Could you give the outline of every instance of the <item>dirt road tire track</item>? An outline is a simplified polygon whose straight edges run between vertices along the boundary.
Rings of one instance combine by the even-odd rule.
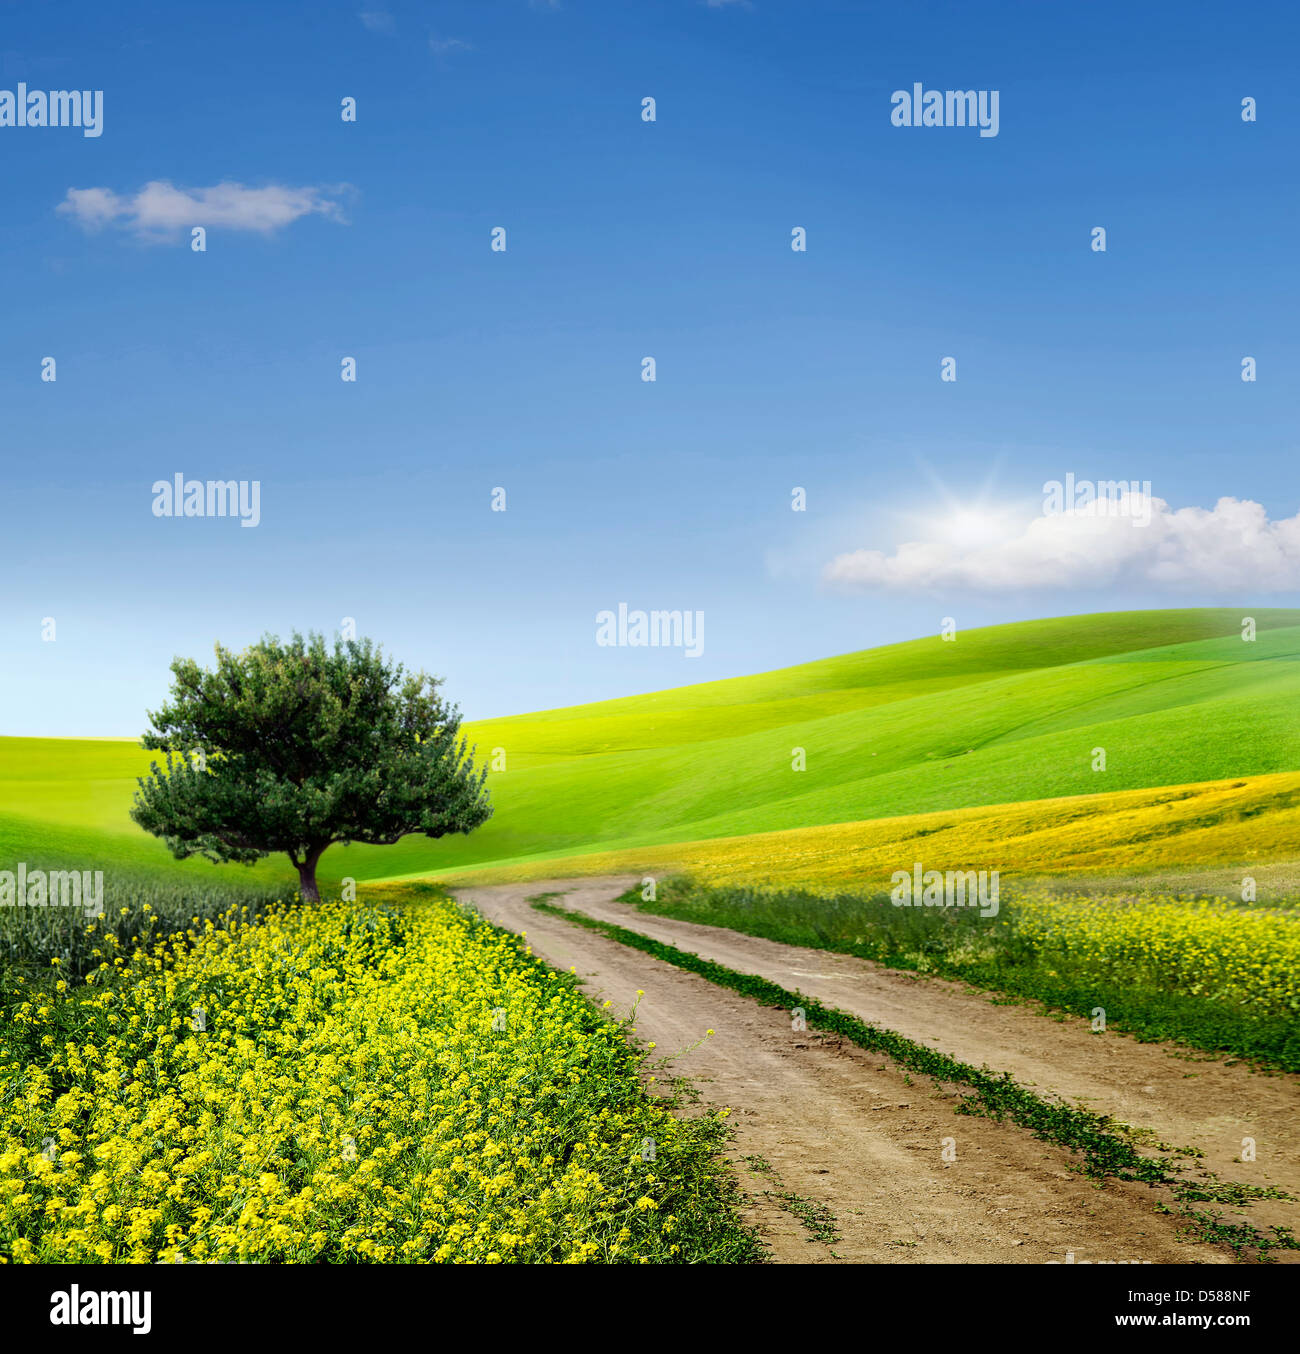
[[[745,973],[756,974],[973,1065],[1009,1072],[1021,1085],[1153,1131],[1167,1144],[1200,1150],[1202,1165],[1224,1181],[1281,1188],[1293,1200],[1258,1200],[1246,1211],[1225,1210],[1225,1216],[1261,1227],[1282,1225],[1300,1232],[1300,1077],[1256,1072],[1244,1063],[1209,1057],[1165,1043],[1142,1043],[1115,1030],[1098,1035],[1083,1018],[1050,1019],[1022,1004],[994,1004],[988,996],[959,983],[920,976],[847,956],[778,943],[720,928],[655,917],[614,901],[617,888],[638,881],[609,879],[603,897],[593,896],[582,910]],[[1244,1138],[1254,1139],[1256,1161],[1240,1161]],[[1300,1262],[1300,1252],[1278,1253],[1281,1261]]]
[[[837,1039],[792,1031],[788,1014],[716,986],[700,977],[531,908],[527,900],[539,893],[564,890],[563,904],[652,933],[651,919],[612,903],[628,879],[586,879],[458,888],[455,893],[498,925],[526,934],[534,952],[558,968],[575,969],[588,995],[626,1014],[642,990],[636,1031],[656,1045],[655,1056],[673,1055],[664,1074],[691,1077],[706,1104],[731,1107],[737,1132],[732,1157],[743,1187],[753,1201],[750,1215],[778,1262],[972,1263],[1064,1261],[1071,1251],[1077,1260],[1225,1263],[1233,1258],[1226,1249],[1180,1238],[1176,1218],[1155,1213],[1156,1195],[1144,1187],[1111,1183],[1101,1190],[1070,1169],[1072,1154],[1009,1124],[953,1113],[956,1088],[936,1088],[927,1077],[910,1078],[886,1058]],[[787,1192],[830,1209],[840,1236],[835,1242],[816,1241],[776,1197]],[[770,1163],[775,1180],[750,1170],[746,1157]],[[941,1140],[955,1140],[956,1161],[943,1161]],[[732,966],[756,973],[743,959]]]

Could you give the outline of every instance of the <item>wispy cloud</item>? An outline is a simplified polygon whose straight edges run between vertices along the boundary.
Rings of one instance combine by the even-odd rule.
[[[370,31],[392,35],[396,30],[396,25],[392,14],[384,10],[371,8],[360,11],[358,17],[363,25]]]
[[[431,51],[440,55],[456,51],[472,51],[473,47],[469,42],[453,37],[440,38],[431,34],[429,38],[429,46]]]
[[[177,239],[194,226],[270,234],[306,216],[317,215],[342,223],[345,219],[341,202],[354,192],[348,185],[293,187],[282,185],[251,187],[231,181],[204,188],[180,188],[167,181],[151,181],[134,194],[120,194],[106,187],[70,188],[57,210],[91,231],[111,226],[127,230],[140,238],[160,243]]]
[[[839,555],[826,566],[823,576],[829,583],[857,590],[913,592],[940,589],[998,591],[1046,588],[1073,589],[1129,584],[1175,589],[1193,589],[1214,594],[1290,590],[1300,587],[1300,515],[1272,521],[1261,504],[1225,496],[1211,509],[1187,507],[1174,510],[1162,499],[1136,496],[1117,514],[1100,506],[1024,519],[997,539],[962,540],[960,518],[948,537],[900,544],[891,554],[865,549]]]

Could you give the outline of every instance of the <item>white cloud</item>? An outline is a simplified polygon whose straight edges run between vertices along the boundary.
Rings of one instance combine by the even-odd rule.
[[[307,215],[320,215],[335,221],[345,220],[339,199],[352,192],[348,185],[293,187],[274,185],[256,188],[229,181],[207,188],[181,189],[166,181],[151,181],[134,194],[119,194],[108,188],[69,189],[57,211],[71,217],[86,230],[97,230],[113,224],[154,242],[180,238],[194,226],[270,234]]]
[[[430,51],[440,55],[456,51],[472,51],[473,47],[470,43],[460,39],[451,37],[445,38],[439,38],[435,35],[430,35],[429,42]]]
[[[385,10],[367,9],[359,12],[358,16],[363,25],[370,31],[388,34],[395,33],[395,22],[393,16]]]
[[[953,519],[951,532],[937,531],[933,539],[904,543],[891,554],[865,549],[839,555],[823,571],[824,580],[847,588],[882,591],[945,589],[1000,590],[1046,588],[1077,589],[1124,583],[1219,593],[1280,591],[1300,588],[1300,516],[1271,521],[1260,503],[1222,497],[1210,511],[1196,506],[1172,510],[1162,498],[1124,497],[1119,514],[1098,503],[1086,509],[1022,519],[994,540],[965,529],[960,515]]]

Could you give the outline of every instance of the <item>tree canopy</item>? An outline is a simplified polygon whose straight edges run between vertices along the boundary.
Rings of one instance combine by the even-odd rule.
[[[174,680],[168,704],[147,714],[153,727],[141,740],[145,748],[167,752],[165,769],[153,762],[150,777],[140,778],[131,816],[145,830],[163,839],[178,858],[201,855],[216,862],[252,862],[274,852],[286,852],[298,872],[302,900],[317,900],[316,867],[323,852],[334,843],[392,844],[409,834],[467,833],[491,817],[485,770],[477,771],[460,731],[460,711],[440,698],[441,680],[420,672],[408,673],[369,640],[336,640],[331,649],[320,634],[294,634],[287,643],[269,635],[238,654],[216,645],[216,666],[208,671],[191,659],[178,658],[170,665]]]

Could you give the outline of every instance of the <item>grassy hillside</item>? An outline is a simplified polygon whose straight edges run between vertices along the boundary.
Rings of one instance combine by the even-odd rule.
[[[383,877],[549,856],[662,845],[923,814],[1300,770],[1300,610],[1254,610],[1259,639],[1242,642],[1240,609],[1196,609],[1061,618],[961,632],[953,643],[930,637],[772,672],[619,700],[483,722],[467,730],[483,758],[503,748],[507,767],[489,777],[497,816],[473,837],[434,842],[414,836],[391,848],[333,849],[322,863],[322,879]],[[171,857],[125,817],[134,780],[150,758],[131,742],[0,739],[0,854],[18,860],[55,855],[168,870]],[[254,876],[278,878],[284,867],[269,861]],[[1091,769],[1096,747],[1106,749],[1106,771]],[[803,748],[807,769],[792,770],[793,749]]]
[[[19,860],[34,868],[65,862],[84,868],[104,869],[107,884],[115,871],[148,878],[211,880],[216,868],[201,860],[175,861],[162,842],[144,833],[127,817],[137,777],[146,773],[153,757],[132,740],[48,739],[1,737],[0,742],[0,868],[12,869]],[[222,883],[258,887],[287,876],[285,867],[267,860],[251,870],[240,867],[222,867],[218,877]]]
[[[1240,610],[1112,614],[1021,623],[960,634],[954,643],[928,638],[761,675],[481,724],[471,731],[482,753],[504,748],[508,770],[490,778],[498,816],[474,837],[433,844],[411,840],[386,853],[385,872],[394,874],[606,847],[638,847],[915,813],[1220,779],[1229,776],[1300,769],[1300,611],[1257,612],[1258,640],[1242,642]],[[1107,771],[1092,771],[1092,749],[1107,750]],[[792,749],[805,751],[806,770],[792,771]],[[359,878],[372,867],[358,852]]]

